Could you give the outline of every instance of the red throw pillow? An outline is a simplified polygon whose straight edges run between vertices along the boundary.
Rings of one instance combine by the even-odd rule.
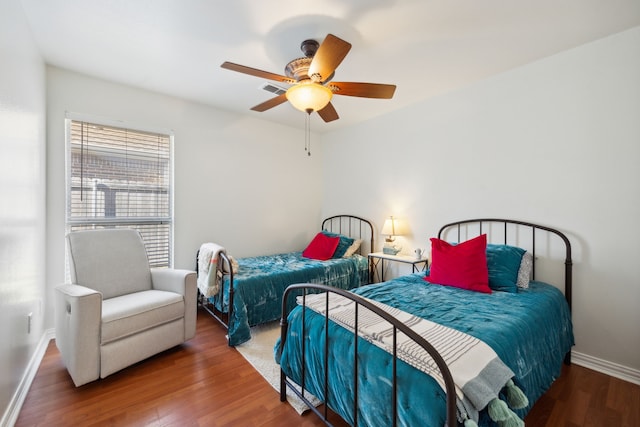
[[[319,232],[309,244],[306,249],[302,252],[302,256],[307,258],[321,260],[327,260],[332,257],[340,241],[340,236],[331,237],[324,234],[325,233]]]
[[[441,284],[484,293],[492,293],[488,283],[488,272],[486,254],[487,239],[485,233],[475,238],[456,245],[452,245],[445,241],[431,237],[432,247],[430,275],[424,278],[431,283]]]

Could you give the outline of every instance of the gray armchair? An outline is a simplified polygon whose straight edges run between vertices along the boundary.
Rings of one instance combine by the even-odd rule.
[[[140,233],[131,229],[106,229],[72,232],[67,235],[70,264],[71,284],[58,285],[55,290],[55,323],[56,343],[66,367],[75,385],[79,386],[111,374],[160,352],[180,344],[195,336],[197,307],[197,292],[195,271],[168,269],[150,269],[146,251]]]

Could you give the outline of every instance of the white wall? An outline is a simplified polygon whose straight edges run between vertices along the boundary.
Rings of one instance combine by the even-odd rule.
[[[123,126],[174,131],[175,138],[175,268],[195,269],[195,253],[202,242],[213,241],[224,245],[231,254],[238,257],[302,249],[319,228],[322,196],[321,172],[322,150],[318,146],[310,158],[304,152],[304,132],[245,116],[228,113],[201,105],[93,78],[52,67],[47,67],[47,124],[48,150],[47,195],[48,205],[47,228],[47,274],[50,292],[54,285],[64,280],[65,185],[65,137],[64,124],[66,112],[123,121]],[[48,326],[53,327],[53,310],[48,304]]]
[[[0,426],[9,416],[8,407],[16,395],[18,387],[43,333],[44,258],[45,234],[44,226],[45,206],[45,72],[44,63],[35,45],[18,0],[0,1],[0,241]],[[28,313],[33,313],[30,333],[28,333]]]
[[[630,30],[505,73],[457,91],[358,126],[324,135],[325,211],[360,212],[380,226],[385,217],[392,214],[407,220],[414,233],[403,241],[406,248],[424,247],[442,224],[459,219],[494,216],[527,220],[556,227],[568,234],[574,248],[574,321],[577,352],[640,371],[640,282],[637,266],[640,255],[640,166],[640,26]]]

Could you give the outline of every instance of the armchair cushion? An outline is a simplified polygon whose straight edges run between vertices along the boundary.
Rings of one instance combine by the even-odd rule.
[[[182,295],[176,293],[156,290],[150,290],[123,295],[103,301],[102,312],[101,344],[105,344],[146,330],[184,317],[184,300]]]
[[[97,230],[78,231],[68,234],[67,239],[69,250],[71,281],[98,291],[102,293],[105,299],[133,292],[148,290],[152,288],[150,268],[144,243],[139,233],[131,229],[101,229]]]

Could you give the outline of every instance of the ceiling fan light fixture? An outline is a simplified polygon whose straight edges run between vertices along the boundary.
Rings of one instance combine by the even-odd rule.
[[[309,80],[309,81],[299,83],[289,88],[286,93],[287,100],[297,109],[307,113],[320,111],[332,100],[333,92],[327,87]]]
[[[317,112],[321,119],[326,123],[339,119],[338,113],[330,102],[333,95],[347,96],[365,98],[390,99],[394,96],[396,85],[354,82],[332,82],[336,70],[350,50],[353,45],[331,34],[327,34],[322,43],[309,39],[302,42],[301,49],[306,57],[292,60],[285,66],[285,75],[277,74],[246,66],[225,61],[221,66],[222,68],[273,81],[292,85],[285,93],[275,92],[277,96],[252,107],[252,111],[263,112],[289,101],[297,109],[307,113],[307,123],[311,112]]]

